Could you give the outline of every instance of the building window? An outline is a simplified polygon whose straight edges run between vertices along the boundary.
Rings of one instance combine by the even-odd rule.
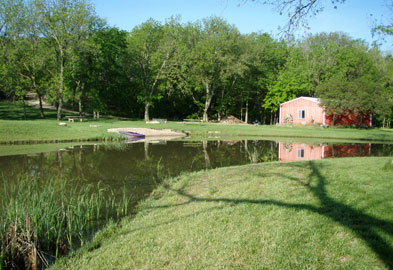
[[[297,149],[297,157],[300,158],[304,158],[304,149]]]
[[[305,119],[305,110],[299,110],[299,119]]]

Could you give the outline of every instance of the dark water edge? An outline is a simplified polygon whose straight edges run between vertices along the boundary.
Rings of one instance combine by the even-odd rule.
[[[33,154],[6,156],[0,156],[0,181],[16,181],[20,175],[27,175],[34,178],[38,178],[43,182],[47,179],[56,178],[68,182],[73,186],[90,184],[94,186],[99,184],[100,188],[107,189],[120,194],[124,188],[131,194],[134,202],[138,201],[149,194],[163,179],[176,176],[181,173],[253,163],[280,161],[316,160],[326,158],[366,156],[393,156],[393,144],[325,143],[314,143],[310,144],[260,140],[232,140],[228,141],[218,140],[216,141],[158,141],[127,143],[115,143],[69,146],[59,151]]]
[[[8,192],[7,187],[13,184],[18,184],[19,179],[35,179],[44,187],[55,180],[67,190],[82,189],[87,186],[92,187],[91,192],[104,191],[107,198],[120,201],[125,197],[131,198],[129,205],[129,213],[135,211],[135,206],[139,201],[148,196],[164,179],[177,176],[182,173],[246,164],[278,161],[287,162],[305,160],[317,160],[327,158],[370,156],[393,156],[393,144],[325,143],[299,143],[262,140],[225,140],[205,141],[158,141],[127,143],[114,143],[87,145],[66,146],[60,151],[8,156],[0,156],[0,197]],[[101,220],[93,227],[98,229],[106,224]],[[88,239],[93,235],[90,228]]]

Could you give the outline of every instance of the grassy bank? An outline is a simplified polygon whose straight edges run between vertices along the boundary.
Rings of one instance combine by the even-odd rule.
[[[218,169],[184,175],[169,181],[154,192],[152,196],[140,205],[140,211],[134,219],[126,219],[117,227],[111,227],[98,235],[91,245],[96,248],[85,248],[58,262],[52,269],[393,269],[393,193],[393,167],[392,158],[383,158],[365,158],[335,159],[308,162],[260,164]]]
[[[130,121],[118,119],[111,119],[105,118],[98,120],[94,120],[90,118],[83,122],[67,123],[67,126],[59,126],[59,122],[55,118],[54,112],[48,111],[47,113],[48,119],[40,119],[38,109],[28,108],[28,120],[23,120],[23,109],[19,106],[14,105],[6,102],[0,102],[0,143],[34,143],[57,142],[98,140],[118,140],[119,136],[106,132],[109,128],[132,127],[146,127],[162,129],[165,128],[186,132],[194,137],[209,137],[246,136],[315,138],[349,140],[382,141],[393,141],[393,130],[385,129],[371,129],[329,128],[325,129],[316,127],[291,127],[269,126],[239,125],[228,125],[209,123],[195,123],[169,122],[165,124],[146,124],[142,121]]]

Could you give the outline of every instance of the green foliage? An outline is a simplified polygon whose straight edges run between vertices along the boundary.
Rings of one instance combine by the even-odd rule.
[[[1,218],[0,235],[0,244],[3,257],[1,263],[7,268],[19,267],[18,262],[24,261],[24,265],[29,265],[34,268],[38,265],[49,265],[48,258],[45,253],[57,259],[60,254],[64,254],[78,246],[83,246],[92,235],[101,225],[103,221],[127,215],[129,198],[125,197],[119,200],[113,197],[107,197],[99,186],[95,187],[90,186],[74,187],[67,186],[66,181],[52,180],[43,183],[38,179],[22,176],[11,181],[3,179],[1,188],[0,213]]]
[[[78,110],[79,114],[95,112],[149,120],[151,116],[180,120],[185,118],[220,119],[230,115],[252,122],[258,120],[264,123],[274,123],[279,104],[301,95],[322,97],[333,94],[323,93],[330,86],[337,85],[342,77],[347,81],[365,81],[370,89],[377,89],[378,95],[368,95],[376,124],[389,125],[392,119],[392,87],[389,57],[375,48],[370,49],[365,43],[341,33],[323,33],[307,36],[301,40],[278,40],[265,33],[241,34],[236,27],[218,17],[212,17],[192,23],[182,23],[178,17],[172,17],[163,23],[150,19],[136,27],[129,33],[107,25],[104,21],[96,16],[92,5],[84,0],[40,0],[16,1],[2,0],[0,14],[0,97],[24,100],[27,94],[35,92],[41,100],[46,100],[57,107],[57,119],[61,118],[63,105]],[[346,103],[359,101],[343,94]],[[359,89],[357,96],[365,97],[366,90]],[[353,95],[357,83],[353,82]]]
[[[392,108],[391,98],[392,94],[386,82],[387,73],[378,67],[378,63],[373,58],[373,54],[367,52],[367,48],[361,45],[355,44],[350,44],[352,45],[340,48],[336,56],[336,64],[332,69],[332,76],[320,84],[317,88],[317,95],[321,98],[329,113],[334,114],[339,114],[348,112],[352,112],[360,116],[370,113],[382,115],[387,115]]]
[[[279,105],[284,102],[303,95],[312,96],[313,90],[313,86],[311,81],[310,81],[308,72],[306,68],[306,63],[299,49],[295,48],[290,50],[290,54],[284,67],[280,72],[276,80],[271,83],[268,87],[268,91],[264,101],[263,107],[271,111],[271,112],[275,112],[279,109]]]
[[[27,111],[27,116],[30,121],[23,121],[23,106],[13,104],[6,102],[0,102],[0,124],[2,128],[0,130],[0,143],[33,143],[83,141],[120,141],[125,138],[115,133],[108,133],[106,129],[113,128],[129,127],[142,128],[158,128],[156,124],[147,124],[142,121],[132,121],[121,119],[113,119],[103,118],[99,120],[95,120],[88,118],[82,122],[68,123],[67,127],[59,126],[56,120],[56,112],[50,111],[45,112],[49,119],[39,119],[39,110],[30,108]],[[289,137],[317,138],[376,141],[393,141],[393,133],[388,130],[374,129],[367,130],[351,129],[338,129],[334,128],[324,129],[318,128],[286,127],[246,125],[229,125],[218,125],[214,123],[206,123],[192,124],[168,121],[168,123],[160,124],[159,128],[186,131],[194,137],[203,137],[210,136],[212,132],[219,131],[221,135],[242,136]]]
[[[133,93],[128,77],[128,73],[124,66],[124,62],[127,56],[127,33],[114,28],[104,28],[98,30],[94,33],[84,42],[74,49],[74,58],[69,63],[70,67],[67,76],[67,84],[69,88],[68,95],[68,101],[76,107],[76,103],[78,102],[80,113],[87,112],[100,111],[104,113],[110,113],[117,110],[126,111],[130,109],[135,103],[135,99],[132,99]]]
[[[134,69],[132,75],[134,78],[134,82],[140,90],[137,94],[137,98],[138,102],[144,104],[144,118],[146,122],[150,119],[149,108],[153,105],[155,100],[159,100],[162,96],[160,85],[167,71],[171,65],[177,65],[171,60],[175,60],[173,56],[177,49],[177,42],[180,26],[176,19],[172,19],[163,25],[151,19],[132,30],[129,39],[130,61],[127,69]]]

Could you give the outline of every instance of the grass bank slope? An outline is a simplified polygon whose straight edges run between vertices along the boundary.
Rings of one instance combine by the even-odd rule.
[[[368,129],[332,128],[325,129],[316,127],[292,127],[270,126],[238,125],[231,125],[208,123],[194,123],[170,122],[163,124],[147,124],[143,121],[133,121],[118,119],[113,119],[103,118],[99,120],[95,120],[88,118],[83,122],[67,123],[67,126],[60,126],[54,111],[46,111],[46,119],[40,119],[38,109],[31,108],[27,108],[27,120],[23,120],[23,107],[7,102],[0,102],[0,143],[33,143],[80,141],[97,140],[111,140],[118,139],[118,136],[108,133],[106,129],[113,128],[146,128],[171,129],[184,132],[190,134],[194,137],[205,137],[224,138],[230,136],[288,137],[297,138],[311,138],[372,141],[393,141],[393,130],[389,129]]]
[[[58,261],[52,269],[393,269],[393,166],[391,158],[358,158],[289,163],[274,163],[225,168],[183,175],[164,184],[152,194],[150,198],[141,204],[140,211],[134,219],[127,218],[117,227],[112,226],[99,234],[90,245],[69,257]]]

